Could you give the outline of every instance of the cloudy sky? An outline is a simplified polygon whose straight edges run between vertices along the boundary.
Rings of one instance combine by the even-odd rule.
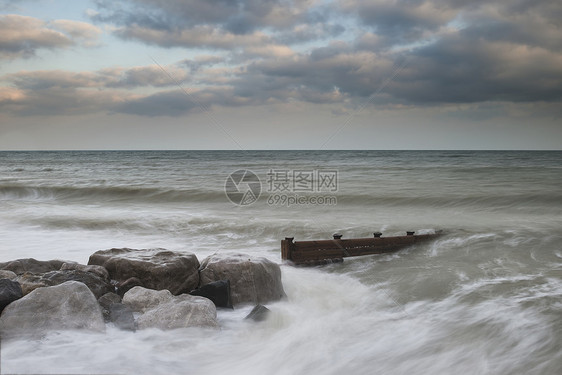
[[[562,2],[558,0],[463,1],[459,0],[122,0],[0,0],[0,150],[29,149],[562,149]]]

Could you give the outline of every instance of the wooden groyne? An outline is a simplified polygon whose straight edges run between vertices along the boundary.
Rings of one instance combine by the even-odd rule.
[[[332,240],[298,241],[294,241],[294,237],[287,237],[281,241],[281,256],[284,261],[288,261],[295,265],[318,265],[338,262],[342,262],[344,257],[349,257],[394,252],[418,243],[434,239],[441,234],[441,231],[435,233],[415,235],[415,232],[406,232],[406,235],[402,236],[382,237],[382,233],[378,232],[374,233],[372,238],[342,239],[342,235],[338,234],[334,234]]]

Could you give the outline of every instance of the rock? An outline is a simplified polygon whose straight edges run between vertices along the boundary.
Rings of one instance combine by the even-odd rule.
[[[96,265],[85,265],[77,263],[73,263],[67,262],[61,266],[60,270],[76,270],[85,272],[89,272],[93,273],[106,280],[110,280],[109,272],[104,267]]]
[[[122,298],[118,295],[117,294],[112,292],[108,292],[102,296],[98,299],[98,303],[104,308],[109,308],[110,305],[114,303],[120,303],[122,302]]]
[[[19,283],[8,279],[0,279],[0,314],[6,306],[15,301],[23,297],[23,293],[21,287]]]
[[[120,296],[112,292],[110,292],[105,294],[98,299],[98,302],[102,310],[103,316],[105,321],[108,322],[110,321],[110,311],[109,309],[111,305],[117,303],[121,303],[122,299]]]
[[[212,282],[190,292],[189,294],[191,295],[204,297],[210,299],[215,305],[217,307],[233,308],[230,291],[230,280],[220,280],[218,281]]]
[[[0,270],[9,270],[19,275],[29,272],[37,274],[43,273],[51,271],[59,270],[65,262],[60,260],[39,261],[35,259],[31,258],[25,259],[20,259],[3,263],[0,263]]]
[[[219,328],[216,318],[216,309],[213,303],[208,299],[201,297],[184,294],[185,295],[175,296],[173,300],[155,307],[147,311],[137,319],[138,328],[158,328],[163,330],[180,328],[195,327]]]
[[[266,320],[270,312],[270,310],[266,307],[260,304],[257,304],[252,310],[245,318],[246,319],[257,321],[257,322]]]
[[[137,286],[128,291],[123,297],[123,303],[131,307],[133,311],[142,313],[159,305],[171,301],[173,296],[169,290],[161,290],[157,291],[152,289],[148,289],[143,287]]]
[[[19,275],[15,280],[20,284],[24,296],[30,293],[37,288],[51,286],[43,281],[41,278],[41,275],[37,275],[29,272]]]
[[[98,251],[90,256],[88,264],[103,266],[108,270],[111,278],[122,282],[132,277],[138,278],[144,287],[157,290],[167,289],[174,295],[188,292],[196,288],[199,284],[199,276],[198,272],[199,262],[195,255],[191,253],[183,253],[168,251],[164,249],[148,249],[138,250],[126,248]]]
[[[75,281],[69,281],[56,286],[39,288],[29,294],[7,306],[0,317],[0,330],[2,337],[9,336],[19,336],[29,334],[33,335],[42,334],[50,330],[70,330],[74,329],[94,331],[105,331],[105,326],[100,308],[93,294],[83,283]]]
[[[84,283],[94,294],[98,298],[105,294],[114,290],[114,288],[107,279],[103,279],[94,273],[75,270],[60,270],[58,271],[52,271],[41,274],[26,273],[18,277],[17,281],[20,282],[25,295],[40,287],[51,286],[61,284],[67,281],[78,281]]]
[[[125,293],[131,289],[136,286],[144,286],[141,281],[137,278],[136,277],[132,277],[130,278],[117,284],[116,289],[119,296],[123,297]]]
[[[123,299],[123,303],[131,308],[133,311],[141,313],[136,322],[138,329],[151,328],[158,328],[163,330],[180,328],[195,327],[201,327],[218,328],[218,324],[216,318],[216,310],[215,306],[209,299],[197,296],[193,296],[186,294],[174,296],[167,290],[156,291],[136,286],[126,293]]]
[[[54,285],[60,284],[67,281],[78,281],[83,283],[90,289],[97,299],[109,292],[113,292],[114,288],[110,283],[109,279],[105,279],[99,276],[95,273],[76,270],[66,270],[62,271],[54,271],[46,273],[42,275],[44,280],[47,280]]]
[[[123,330],[134,331],[136,330],[134,317],[132,309],[125,305],[121,303],[114,303],[109,306],[109,321],[115,324],[119,328]]]
[[[7,279],[14,280],[17,278],[17,274],[14,273],[14,272],[7,270],[0,270],[0,279]]]
[[[281,271],[279,265],[262,257],[253,257],[243,254],[216,254],[206,258],[202,263],[200,269],[200,276],[201,284],[203,285],[220,280],[230,280],[231,292],[231,298],[233,305],[248,303],[256,304],[269,302],[279,300],[286,297],[281,280]]]

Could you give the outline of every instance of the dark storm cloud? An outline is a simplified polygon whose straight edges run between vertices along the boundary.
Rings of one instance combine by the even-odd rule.
[[[99,11],[91,16],[94,21],[111,23],[116,26],[115,35],[126,40],[137,40],[149,44],[165,47],[175,47],[229,49],[259,47],[265,44],[292,43],[339,35],[344,29],[341,25],[330,23],[322,6],[316,7],[313,0],[288,1],[280,0],[247,0],[229,1],[207,0],[169,1],[133,0],[115,2],[102,0],[96,2]]]
[[[562,100],[562,5],[559,1],[465,2],[458,0],[414,0],[372,1],[346,0],[330,3],[318,1],[218,1],[200,0],[182,1],[130,0],[118,2],[97,1],[99,14],[93,16],[98,22],[111,22],[116,36],[166,48],[173,47],[216,50],[163,67],[110,68],[94,72],[23,72],[2,77],[8,86],[0,87],[0,106],[11,112],[71,112],[70,108],[55,102],[68,96],[74,110],[134,113],[143,116],[175,116],[217,106],[241,106],[295,102],[333,105],[336,113],[337,107],[369,102],[375,105],[401,105],[420,106],[456,103],[517,102],[556,102]],[[60,40],[51,34],[49,28],[33,19],[37,36],[26,39],[33,47],[72,43],[71,35],[86,35],[87,25],[59,23]],[[0,34],[0,44],[20,39],[12,34]],[[178,83],[192,94],[187,96],[175,87]],[[48,95],[54,93],[48,100],[37,94]]]
[[[390,86],[390,91],[394,97],[406,100],[413,103],[466,103],[492,101],[531,102],[538,101],[552,101],[562,99],[562,60],[560,54],[542,49],[508,43],[496,42],[492,43],[480,40],[473,40],[461,34],[443,38],[438,42],[416,50],[409,57],[410,61],[407,68]]]
[[[58,70],[56,71],[46,71],[22,72],[6,75],[3,79],[12,83],[13,86],[23,90],[44,90],[53,88],[68,89],[83,87],[89,87],[98,86],[95,74],[87,72],[77,73]]]
[[[99,13],[92,17],[96,21],[113,23],[126,26],[135,25],[142,27],[154,29],[171,30],[205,24],[224,23],[230,17],[238,12],[239,5],[237,1],[205,0],[189,0],[185,1],[175,0],[164,1],[150,0],[128,0],[115,2],[111,0],[95,0]]]
[[[130,98],[120,103],[112,108],[115,112],[139,115],[143,116],[152,117],[162,116],[175,117],[194,112],[207,112],[212,110],[212,106],[216,105],[229,106],[236,106],[263,103],[264,98],[254,98],[250,99],[235,95],[230,88],[220,87],[198,90],[193,90],[188,87],[183,87],[178,89],[153,94],[136,98]]]
[[[198,57],[194,59],[185,59],[178,64],[188,67],[191,71],[195,71],[199,70],[204,67],[212,66],[218,64],[227,62],[224,57],[211,55],[198,56]]]
[[[72,72],[60,70],[29,71],[22,71],[17,73],[9,74],[1,78],[19,89],[26,90],[42,90],[52,88],[65,88],[69,89],[74,88],[110,88],[117,87],[130,88],[150,86],[155,87],[175,86],[187,78],[187,74],[185,70],[175,65],[161,66],[152,65],[128,68],[108,68],[93,72]]]
[[[412,41],[421,36],[425,31],[435,31],[453,19],[457,13],[450,5],[445,2],[439,2],[428,0],[375,0],[371,1],[353,0],[341,1],[341,8],[345,11],[355,15],[361,20],[362,24],[372,29],[380,35],[395,42],[406,41]]]
[[[330,92],[336,87],[353,96],[368,96],[376,90],[377,83],[389,75],[392,62],[370,51],[355,51],[344,43],[338,43],[332,46],[316,49],[307,55],[283,60],[268,60],[255,63],[249,67],[247,76],[245,78],[250,84],[243,82],[248,86],[258,86],[256,82],[252,82],[256,76],[267,82],[277,82],[278,86],[286,85],[292,87],[297,87]]]
[[[93,90],[85,90],[74,88],[51,87],[45,89],[23,90],[8,88],[0,88],[0,110],[4,113],[11,113],[23,116],[45,116],[68,115],[77,115],[89,113],[95,113],[101,110],[106,111],[112,108],[119,102],[131,95],[123,92],[112,92]]]
[[[154,65],[150,66],[135,67],[127,69],[106,69],[98,72],[98,75],[104,77],[106,87],[131,88],[148,86],[157,87],[162,87],[173,86],[183,83],[187,78],[187,74],[185,70],[175,66],[170,66],[162,67]]]
[[[487,5],[469,12],[465,12],[461,18],[462,22],[468,25],[463,31],[466,37],[474,40],[479,39],[490,41],[499,41],[544,48],[552,50],[562,51],[562,34],[559,30],[562,26],[562,3],[552,1],[522,1],[513,3],[499,4],[494,7]]]
[[[344,26],[338,24],[322,23],[312,23],[308,24],[303,24],[295,26],[294,28],[277,34],[275,38],[276,42],[289,45],[298,44],[312,41],[329,40],[342,35],[346,30]]]
[[[145,105],[152,100],[160,103],[163,98],[156,95],[140,94],[132,93],[131,89],[142,88],[158,88],[176,86],[187,78],[186,70],[174,65],[161,67],[154,65],[141,67],[125,68],[109,68],[93,72],[72,72],[57,70],[34,71],[30,72],[24,71],[3,76],[0,80],[6,82],[6,86],[0,88],[0,109],[6,112],[16,113],[22,115],[65,115],[91,113],[102,111],[116,112],[122,110],[126,112],[135,105],[129,103],[139,103],[144,98],[152,97]],[[170,113],[176,114],[181,113],[170,109]],[[167,96],[170,100],[174,98]]]
[[[342,45],[319,49],[297,59],[260,61],[250,66],[246,77],[236,85],[249,88],[265,88],[260,82],[276,83],[278,89],[284,86],[295,87],[331,92],[335,87],[350,97],[367,97],[380,93],[381,101],[422,105],[444,103],[466,103],[492,101],[510,101],[515,102],[552,101],[562,99],[562,59],[560,54],[542,49],[497,42],[475,41],[462,35],[453,34],[429,45],[408,52],[382,53],[350,49],[350,46]]]
[[[97,0],[96,3],[99,13],[93,16],[94,20],[101,22],[109,22],[128,27],[133,26],[158,30],[167,30],[174,31],[204,25],[213,25],[222,27],[226,31],[236,34],[245,34],[262,27],[287,28],[301,21],[305,17],[308,5],[312,1],[294,1],[290,2],[279,0],[170,0],[165,1],[151,0],[132,0],[116,2],[105,0]]]
[[[244,70],[228,79],[234,93],[243,97],[266,97],[281,101],[296,99],[315,102],[324,97],[332,101],[334,91],[348,97],[368,97],[384,88],[384,100],[417,104],[470,102],[495,100],[520,101],[558,100],[561,74],[560,51],[562,36],[560,32],[561,6],[558,1],[474,2],[467,3],[456,0],[376,0],[367,2],[359,0],[344,0],[328,4],[311,1],[171,1],[131,0],[127,2],[98,2],[101,20],[110,20],[117,25],[116,35],[164,47],[179,46],[198,48],[204,47],[224,49],[232,53],[229,60],[243,66]],[[291,48],[301,42],[334,40],[325,46],[318,45],[298,54]],[[349,27],[357,20],[361,26],[355,30],[355,40],[350,39]],[[332,39],[348,31],[347,41]],[[323,92],[327,95],[309,95]]]
[[[203,71],[203,76],[199,77],[199,87],[190,87],[185,67],[187,61],[181,61],[174,65],[160,66],[154,65],[129,68],[108,68],[93,72],[44,71],[22,72],[10,74],[0,77],[7,85],[0,88],[0,111],[22,115],[70,115],[100,112],[135,114],[148,117],[163,116],[180,116],[193,111],[208,111],[213,105],[236,106],[263,103],[264,98],[254,95],[247,97],[236,94],[232,88],[224,83],[223,75],[236,76],[236,70],[221,68],[205,70],[205,66],[213,65],[223,60],[215,56],[206,56],[195,60],[200,63],[198,70]]]
[[[391,2],[380,6],[378,14],[366,12],[365,7],[377,7],[378,2],[346,2],[347,7],[354,5],[362,20],[378,27],[378,32],[362,33],[353,44],[340,42],[313,49],[297,58],[259,61],[250,65],[249,71],[252,75],[274,80],[280,86],[299,87],[330,92],[335,87],[349,97],[367,97],[378,93],[381,103],[405,103],[417,105],[448,103],[466,103],[494,101],[530,102],[562,100],[562,55],[560,51],[562,35],[559,31],[561,23],[554,15],[559,14],[562,6],[551,1],[533,2],[518,2],[516,7],[510,4],[482,3],[459,8],[461,4],[421,1],[405,2]],[[388,44],[388,38],[395,38],[390,29],[396,29],[403,36],[414,30],[419,33],[418,45],[402,49],[400,44]],[[395,11],[396,16],[383,21],[377,19]],[[455,18],[459,25],[448,25]],[[389,8],[393,3],[396,9],[390,12]],[[422,37],[428,32],[432,32],[428,38]],[[388,29],[388,34],[380,32]],[[404,9],[407,4],[411,9]]]

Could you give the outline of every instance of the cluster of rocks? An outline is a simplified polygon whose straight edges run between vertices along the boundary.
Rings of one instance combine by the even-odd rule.
[[[252,304],[256,306],[248,318],[258,321],[264,319],[268,311],[263,305],[286,297],[281,281],[281,271],[277,264],[261,257],[254,257],[243,254],[216,254],[208,257],[200,263],[194,254],[174,252],[163,249],[147,249],[139,250],[122,248],[99,251],[91,255],[87,265],[57,260],[41,261],[33,259],[20,259],[0,264],[0,332],[3,337],[27,334],[40,334],[50,330],[79,329],[103,331],[107,322],[111,322],[121,329],[130,330],[149,328],[169,329],[191,327],[218,328],[216,308],[233,308],[239,305]]]

